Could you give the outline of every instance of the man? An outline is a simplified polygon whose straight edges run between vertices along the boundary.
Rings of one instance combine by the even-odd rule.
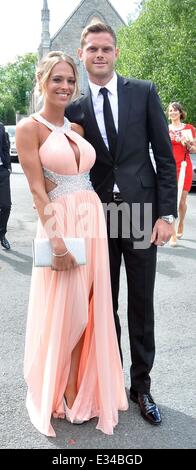
[[[166,120],[154,85],[148,81],[129,79],[116,75],[114,68],[119,51],[116,46],[116,38],[112,28],[101,23],[88,25],[82,33],[79,55],[88,73],[89,87],[87,94],[71,105],[66,113],[69,119],[83,126],[87,140],[94,146],[97,156],[96,162],[91,171],[91,179],[94,187],[103,203],[119,208],[121,204],[129,208],[131,234],[123,236],[123,222],[119,220],[117,237],[112,235],[113,223],[108,222],[108,233],[112,289],[114,313],[118,339],[120,347],[120,323],[117,311],[118,303],[120,269],[122,254],[124,258],[128,287],[128,324],[132,362],[130,398],[140,406],[142,416],[153,424],[159,424],[161,420],[160,412],[150,393],[150,371],[153,365],[155,351],[154,340],[154,319],[153,296],[155,276],[157,246],[165,244],[172,234],[174,219],[177,215],[177,192],[175,163],[173,158]],[[149,141],[152,147],[156,164],[156,174],[149,155]],[[135,243],[140,237],[142,226],[145,244]],[[110,210],[110,219],[114,216]],[[140,211],[138,216],[138,202]]]
[[[9,218],[11,207],[10,181],[11,162],[9,152],[9,138],[6,134],[5,129],[2,123],[0,123],[0,242],[3,248],[10,250],[10,244],[5,235],[7,231],[7,223]]]

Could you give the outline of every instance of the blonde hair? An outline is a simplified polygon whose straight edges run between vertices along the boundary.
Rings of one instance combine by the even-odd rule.
[[[76,82],[75,83],[75,89],[73,94],[72,99],[73,100],[79,97],[80,94],[78,82],[78,73],[76,65],[74,61],[70,56],[66,55],[61,51],[52,51],[47,54],[47,55],[43,57],[37,67],[36,72],[37,87],[40,93],[40,94],[44,95],[45,90],[47,81],[53,68],[56,64],[61,62],[63,61],[70,65],[72,68],[75,78]]]

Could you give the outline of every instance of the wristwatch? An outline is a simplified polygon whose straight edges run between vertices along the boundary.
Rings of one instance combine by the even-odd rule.
[[[175,218],[173,215],[168,215],[164,216],[161,216],[160,219],[161,219],[168,223],[168,224],[172,224],[174,222]]]

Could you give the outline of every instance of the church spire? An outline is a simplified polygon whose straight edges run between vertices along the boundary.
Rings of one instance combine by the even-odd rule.
[[[42,32],[41,35],[41,48],[40,53],[41,57],[45,56],[50,50],[50,35],[49,30],[50,12],[48,6],[47,0],[43,0],[43,8],[41,11]]]
[[[44,0],[43,3],[43,9],[48,10],[49,12],[48,7],[47,0]]]

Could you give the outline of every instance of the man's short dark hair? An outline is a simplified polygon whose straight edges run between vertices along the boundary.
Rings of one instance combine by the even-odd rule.
[[[115,47],[116,47],[117,41],[116,35],[113,29],[109,25],[99,22],[95,23],[91,23],[85,27],[83,31],[82,31],[80,43],[81,43],[81,48],[83,48],[86,42],[86,38],[88,34],[93,33],[99,33],[104,32],[109,33],[112,37],[113,38]]]

